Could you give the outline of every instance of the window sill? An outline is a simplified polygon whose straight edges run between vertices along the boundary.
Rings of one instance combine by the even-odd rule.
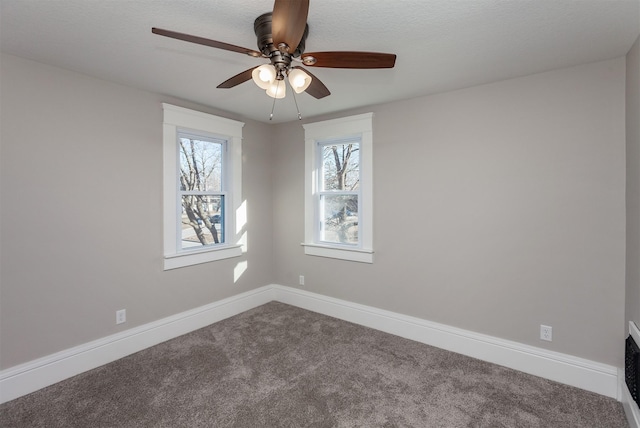
[[[240,245],[232,245],[219,248],[188,252],[178,254],[168,255],[164,256],[164,271],[203,263],[242,256],[242,250]]]
[[[307,255],[331,258],[364,263],[373,263],[373,250],[367,249],[340,247],[336,247],[324,245],[307,243],[301,243],[304,247],[305,253]]]

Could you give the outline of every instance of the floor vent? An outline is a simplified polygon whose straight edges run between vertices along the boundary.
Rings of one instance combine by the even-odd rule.
[[[626,340],[625,363],[625,380],[628,388],[634,401],[640,406],[640,350],[633,338],[630,335]]]

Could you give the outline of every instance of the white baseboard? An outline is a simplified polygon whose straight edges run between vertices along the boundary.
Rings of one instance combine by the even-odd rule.
[[[359,304],[333,298],[289,287],[274,285],[274,299],[278,301],[376,329],[433,346],[462,354],[597,393],[620,400],[618,382],[618,368],[584,359],[465,330]]]
[[[63,380],[111,362],[160,343],[206,326],[272,301],[272,286],[266,286],[191,310],[90,342],[23,364],[0,371],[0,403],[14,399]]]
[[[6,402],[178,336],[182,335],[274,300],[362,325],[420,342],[483,360],[622,400],[618,379],[618,368],[568,355],[554,352],[396,313],[279,285],[269,285],[113,335],[44,357],[0,372],[0,403]]]

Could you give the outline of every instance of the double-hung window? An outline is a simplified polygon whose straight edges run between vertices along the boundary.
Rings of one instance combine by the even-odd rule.
[[[229,184],[225,174],[227,167],[227,140],[223,138],[204,135],[203,133],[195,134],[188,131],[179,130],[177,148],[179,153],[178,192],[178,200],[179,216],[177,236],[179,250],[194,249],[210,246],[225,244],[225,226],[227,214],[225,209],[226,189]]]
[[[357,248],[359,243],[360,203],[360,164],[359,159],[360,135],[341,139],[320,141],[316,142],[317,149],[315,170],[318,176],[316,180],[316,197],[314,202],[317,206],[316,236],[319,243]]]
[[[243,123],[163,103],[164,114],[163,143],[164,193],[164,270],[238,256],[242,254],[235,228],[237,211],[241,203],[241,143]]]
[[[372,207],[372,113],[304,125],[305,133],[305,239],[304,246],[306,254],[367,263],[373,263]]]

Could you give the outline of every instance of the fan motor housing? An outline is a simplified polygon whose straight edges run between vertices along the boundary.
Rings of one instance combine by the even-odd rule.
[[[277,46],[274,46],[272,35],[272,12],[261,14],[254,22],[254,31],[257,37],[257,45],[259,50],[266,56],[271,57],[273,53],[279,51]],[[305,24],[305,29],[302,38],[294,51],[288,53],[293,57],[299,57],[304,52],[305,46],[305,42],[309,32],[308,24]]]

